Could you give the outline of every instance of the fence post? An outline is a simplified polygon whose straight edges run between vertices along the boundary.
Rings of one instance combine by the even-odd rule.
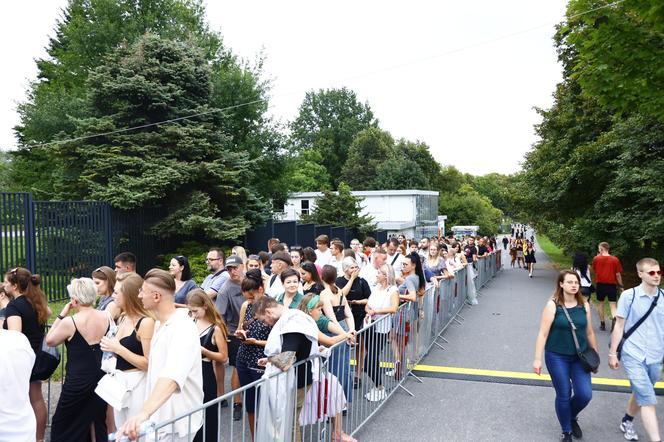
[[[34,204],[32,194],[30,193],[25,193],[23,198],[25,215],[24,220],[24,240],[26,256],[26,267],[33,273],[37,273],[36,262],[36,245],[35,222]]]
[[[103,224],[105,231],[106,249],[107,261],[108,265],[112,267],[113,260],[114,256],[113,243],[113,231],[111,211],[111,207],[109,203],[103,202],[102,212],[103,216],[102,215]]]

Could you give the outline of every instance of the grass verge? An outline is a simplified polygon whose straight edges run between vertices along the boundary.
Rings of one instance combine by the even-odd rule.
[[[547,237],[541,234],[537,234],[537,240],[542,251],[547,254],[549,258],[552,262],[555,268],[559,270],[565,268],[570,268],[572,264],[572,257],[567,255]]]

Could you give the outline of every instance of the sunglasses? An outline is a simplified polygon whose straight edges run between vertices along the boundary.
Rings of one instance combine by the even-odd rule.
[[[645,273],[649,274],[647,275],[653,276],[657,275],[661,276],[662,274],[662,270],[655,271],[653,270]]]

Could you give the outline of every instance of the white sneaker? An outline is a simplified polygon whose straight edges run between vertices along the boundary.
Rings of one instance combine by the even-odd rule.
[[[624,434],[624,438],[627,440],[636,441],[638,440],[638,436],[634,428],[634,424],[633,421],[621,421],[620,428],[620,429]]]
[[[395,370],[393,369],[391,370],[389,370],[384,373],[385,376],[394,377],[395,375]]]
[[[381,401],[385,399],[387,395],[386,394],[385,389],[382,387],[379,388],[373,387],[365,396],[368,401],[373,402]]]

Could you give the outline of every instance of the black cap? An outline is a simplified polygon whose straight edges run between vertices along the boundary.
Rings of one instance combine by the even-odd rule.
[[[242,265],[243,263],[242,259],[239,256],[235,255],[231,255],[226,259],[225,263],[225,267],[236,267]]]

